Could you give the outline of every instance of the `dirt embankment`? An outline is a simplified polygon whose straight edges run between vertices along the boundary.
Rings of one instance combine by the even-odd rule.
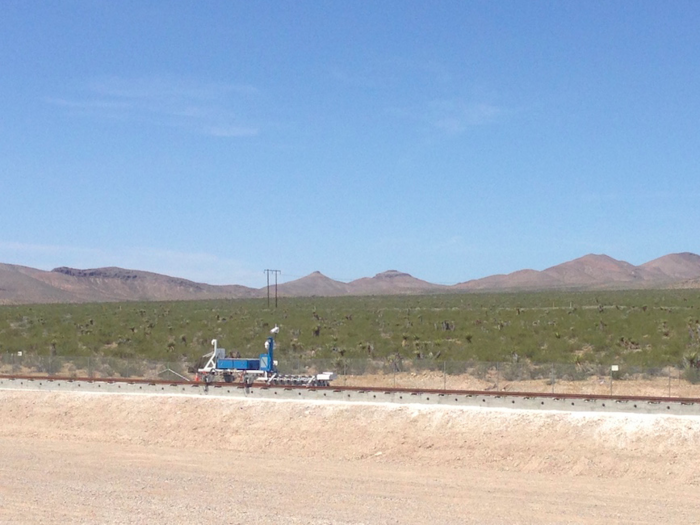
[[[0,405],[3,416],[0,437],[145,445],[190,449],[206,449],[285,457],[309,457],[352,462],[366,460],[381,463],[423,465],[564,475],[659,480],[672,478],[685,484],[700,484],[700,468],[694,459],[700,444],[700,418],[638,415],[612,415],[548,412],[507,411],[454,407],[432,407],[292,401],[253,401],[212,398],[0,391]]]
[[[110,523],[124,524],[229,523],[332,525],[367,525],[412,524],[460,525],[637,523],[651,525],[696,523],[700,507],[693,495],[700,483],[700,470],[694,458],[700,442],[700,418],[638,415],[580,414],[407,405],[349,404],[327,402],[242,400],[227,398],[0,391],[0,524],[42,523],[48,525]]]

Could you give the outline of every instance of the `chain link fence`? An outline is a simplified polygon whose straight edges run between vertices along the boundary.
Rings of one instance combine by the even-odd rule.
[[[298,359],[286,357],[279,365],[279,372],[285,374],[306,375],[329,371],[335,372],[339,378],[332,384],[344,386],[410,388],[436,390],[470,390],[509,392],[635,395],[662,397],[700,397],[700,369],[679,367],[645,367],[565,364],[516,362],[444,361],[394,358],[390,359]],[[7,375],[49,376],[68,378],[132,378],[178,380],[191,380],[195,377],[190,363],[179,362],[158,362],[139,359],[124,359],[109,357],[82,357],[23,355],[13,354],[0,354],[0,374]]]
[[[21,355],[15,354],[0,354],[0,374],[11,375],[30,375],[72,378],[141,378],[145,379],[188,380],[192,377],[187,371],[187,366],[178,362],[160,362],[137,359],[124,359],[109,357],[55,356]]]

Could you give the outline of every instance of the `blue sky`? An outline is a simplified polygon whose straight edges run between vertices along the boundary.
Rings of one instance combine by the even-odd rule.
[[[525,268],[542,269],[593,252],[639,264],[672,252],[700,252],[700,4],[694,1],[314,1],[43,1],[3,0],[0,17],[0,262],[43,268],[117,266],[158,272],[216,284],[265,285],[265,268],[281,269],[281,282],[316,271],[346,281],[394,268],[432,282],[447,284]]]

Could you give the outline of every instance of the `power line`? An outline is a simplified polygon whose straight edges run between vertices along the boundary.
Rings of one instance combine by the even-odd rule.
[[[267,281],[267,297],[268,309],[270,306],[270,274],[274,272],[275,281],[274,286],[275,284],[275,306],[277,309],[278,303],[278,296],[277,292],[278,288],[278,274],[281,274],[281,270],[269,269],[265,269],[264,272],[266,273]]]

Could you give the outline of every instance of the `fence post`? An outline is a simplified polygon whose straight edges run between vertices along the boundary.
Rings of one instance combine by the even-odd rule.
[[[612,397],[613,393],[613,368],[611,365],[610,376],[610,394]]]
[[[553,363],[552,362],[551,369],[551,380],[552,392],[554,395],[555,391],[555,367]]]

